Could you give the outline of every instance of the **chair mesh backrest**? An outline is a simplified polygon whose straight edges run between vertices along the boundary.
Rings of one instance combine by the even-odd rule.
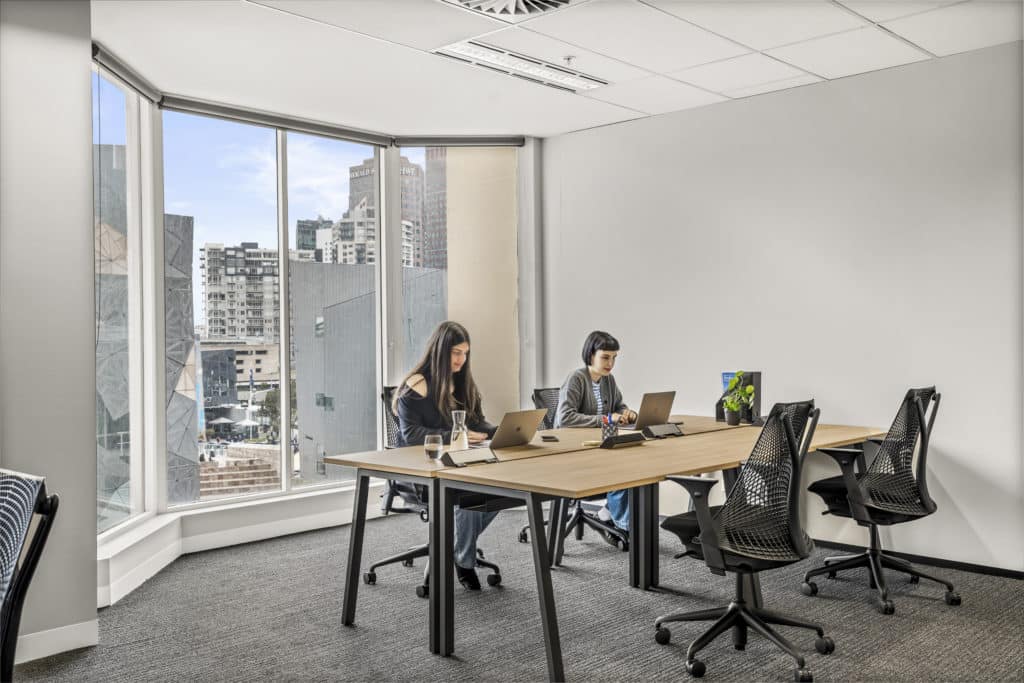
[[[0,602],[6,600],[13,575],[18,563],[43,481],[42,479],[6,470],[0,470]]]
[[[771,411],[746,464],[742,469],[718,516],[720,534],[719,543],[723,549],[736,551],[744,555],[769,559],[801,559],[805,551],[796,547],[793,541],[795,534],[802,534],[802,529],[792,529],[790,525],[799,524],[791,510],[795,487],[799,486],[800,467],[797,450],[799,448],[795,428],[792,444],[785,428],[783,416],[795,417],[802,429],[806,424],[814,402],[795,404],[776,404]]]
[[[399,424],[392,408],[392,401],[396,387],[392,386],[384,386],[381,398],[384,404],[385,428],[385,448],[394,448],[398,446],[399,440]]]
[[[918,398],[926,410],[935,393],[935,387],[909,389],[903,400],[894,421],[860,483],[867,502],[873,506],[890,511],[917,514],[924,510],[920,497],[919,486],[913,470],[915,451],[923,430],[917,406]]]
[[[535,408],[548,410],[541,424],[541,429],[553,429],[558,403],[560,389],[556,387],[551,388],[545,388],[533,389],[532,398]]]

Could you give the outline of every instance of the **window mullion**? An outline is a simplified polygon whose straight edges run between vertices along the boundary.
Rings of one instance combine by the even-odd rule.
[[[290,491],[292,486],[291,421],[291,402],[290,389],[291,369],[290,336],[291,304],[289,290],[289,258],[287,172],[287,133],[282,129],[276,129],[277,165],[277,216],[278,238],[278,272],[279,294],[278,309],[280,318],[279,347],[279,414],[280,433],[278,437],[280,449],[280,474],[284,491]]]

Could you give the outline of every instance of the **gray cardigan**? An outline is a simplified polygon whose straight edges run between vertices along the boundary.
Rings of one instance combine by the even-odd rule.
[[[588,369],[584,367],[573,372],[566,380],[560,389],[554,427],[599,427],[601,422],[592,388],[592,382]],[[612,375],[608,375],[598,380],[604,410],[609,413],[622,413],[627,407]]]

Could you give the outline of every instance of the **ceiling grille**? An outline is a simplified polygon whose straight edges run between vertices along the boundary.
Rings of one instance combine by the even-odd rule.
[[[457,0],[460,4],[472,10],[494,16],[528,16],[563,7],[569,4],[570,0]]]

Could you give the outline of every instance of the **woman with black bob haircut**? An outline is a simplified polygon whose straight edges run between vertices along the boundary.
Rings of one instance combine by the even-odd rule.
[[[609,333],[602,331],[593,331],[587,337],[583,345],[582,353],[583,367],[572,372],[561,386],[554,427],[558,428],[567,427],[601,427],[603,416],[607,416],[615,423],[630,423],[636,420],[636,413],[627,407],[611,371],[615,364],[620,348],[618,340]],[[610,491],[606,497],[606,507],[599,512],[599,519],[606,524],[628,533],[629,521],[628,490]],[[617,539],[607,534],[604,539],[614,545]]]
[[[470,337],[466,329],[456,322],[446,321],[439,325],[428,342],[425,354],[399,385],[392,406],[399,422],[401,446],[422,445],[427,435],[442,434],[445,444],[451,444],[452,410],[465,410],[470,442],[479,442],[492,437],[497,428],[487,422],[482,411],[480,394],[473,380],[470,365]],[[469,511],[456,507],[454,516],[455,528],[454,552],[457,576],[462,585],[472,590],[480,590],[480,583],[475,571],[477,555],[477,539],[498,513]]]

